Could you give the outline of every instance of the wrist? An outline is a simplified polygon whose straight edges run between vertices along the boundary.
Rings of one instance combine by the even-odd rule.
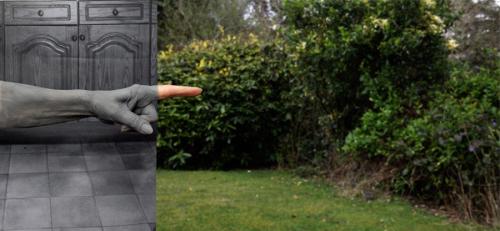
[[[95,114],[93,105],[92,100],[92,92],[87,90],[78,90],[78,94],[80,101],[80,105],[83,105],[85,111],[89,114],[93,115]]]

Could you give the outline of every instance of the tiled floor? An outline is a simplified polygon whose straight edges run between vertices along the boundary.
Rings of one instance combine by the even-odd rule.
[[[90,143],[84,142],[69,144],[22,144],[0,145],[0,231],[145,231],[154,230],[155,224],[155,178],[156,152],[154,142],[142,141],[112,142]]]

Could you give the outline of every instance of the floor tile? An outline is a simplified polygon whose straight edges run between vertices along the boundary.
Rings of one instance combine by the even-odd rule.
[[[0,231],[139,231],[147,231],[154,230],[155,225],[156,151],[155,142],[151,141],[116,142],[103,139],[96,143],[74,144],[38,144],[0,145]]]
[[[50,192],[51,196],[55,197],[68,196],[91,196],[93,195],[91,182],[89,176],[85,171],[80,173],[49,173],[50,188]]]
[[[118,142],[117,141],[116,146],[119,152],[123,154],[142,154],[140,153],[148,154],[155,153],[155,142],[149,142],[145,141],[143,142]]]
[[[47,154],[43,153],[37,154],[11,154],[10,162],[10,166],[9,173],[33,173],[48,172],[47,163]]]
[[[47,152],[51,154],[56,154],[68,156],[81,155],[83,155],[82,150],[81,144],[51,144],[47,145]]]
[[[48,168],[49,172],[77,172],[86,171],[86,165],[85,160],[83,156],[62,156],[50,154],[48,154]]]
[[[9,172],[10,160],[10,155],[8,154],[0,154],[0,174],[5,174]]]
[[[126,169],[131,169],[129,170],[138,169],[154,169],[156,166],[156,155],[150,154],[136,154],[132,155],[122,155],[122,160],[124,164]]]
[[[42,144],[16,144],[11,146],[11,153],[14,154],[31,154],[46,153],[46,145]]]
[[[91,171],[114,170],[122,170],[125,168],[120,155],[114,154],[116,155],[86,155],[85,158],[88,170]]]
[[[104,231],[146,231],[150,230],[150,228],[148,224],[140,224],[138,225],[118,226],[110,227],[104,227]]]
[[[6,195],[6,193],[7,183],[8,175],[0,175],[0,199],[5,199]],[[1,217],[1,213],[0,215]]]
[[[114,143],[108,142],[104,143],[86,143],[82,144],[82,149],[84,154],[87,155],[108,155],[118,154],[118,151],[115,146]]]
[[[11,146],[12,145],[0,145],[0,154],[10,154]]]
[[[43,228],[41,229],[21,229],[11,230],[14,231],[53,231],[53,229],[49,228]]]
[[[85,228],[55,228],[51,231],[102,231],[102,228],[98,227],[100,228],[94,227],[89,227]]]
[[[155,223],[156,221],[156,199],[155,195],[150,194],[144,195],[140,194],[142,195],[138,195],[139,200],[142,207],[145,215],[149,223]]]
[[[56,197],[51,199],[52,223],[53,227],[93,227],[100,226],[100,222],[98,216],[97,208],[93,197]]]
[[[0,200],[0,230],[3,230],[3,216],[4,212],[5,200]]]
[[[132,185],[130,181],[130,177],[126,171],[115,171],[111,172],[89,172],[91,180],[95,195],[108,195],[129,194],[133,194],[134,190]]]
[[[10,174],[8,178],[7,191],[7,198],[17,198],[40,197],[50,197],[49,190],[48,174],[44,173],[41,174],[37,173],[31,173],[29,174]]]
[[[51,228],[50,209],[50,202],[49,198],[28,198],[24,199],[10,199],[6,200],[5,205],[6,210],[4,220],[4,229],[30,229]]]
[[[103,226],[116,226],[134,224],[141,224],[146,222],[146,221],[141,208],[138,200],[135,195],[123,195],[119,196],[97,196],[96,198],[97,206],[101,220]]]
[[[154,194],[156,191],[156,173],[154,169],[151,169],[147,170],[135,170],[129,171],[130,178],[135,191],[138,194]]]

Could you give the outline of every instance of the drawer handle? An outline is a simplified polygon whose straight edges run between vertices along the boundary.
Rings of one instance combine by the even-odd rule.
[[[78,36],[77,35],[73,35],[71,39],[73,40],[71,41],[77,41],[78,40]]]
[[[85,35],[81,34],[79,37],[81,41],[84,41],[86,39]]]
[[[117,9],[113,9],[112,13],[113,13],[114,16],[118,16],[119,15],[119,11]]]
[[[44,14],[44,11],[43,10],[39,10],[38,13],[38,14],[41,18]]]

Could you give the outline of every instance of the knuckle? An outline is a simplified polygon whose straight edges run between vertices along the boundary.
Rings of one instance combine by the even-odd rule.
[[[156,114],[151,115],[151,120],[153,121],[157,121],[159,118],[158,114],[154,113]]]

